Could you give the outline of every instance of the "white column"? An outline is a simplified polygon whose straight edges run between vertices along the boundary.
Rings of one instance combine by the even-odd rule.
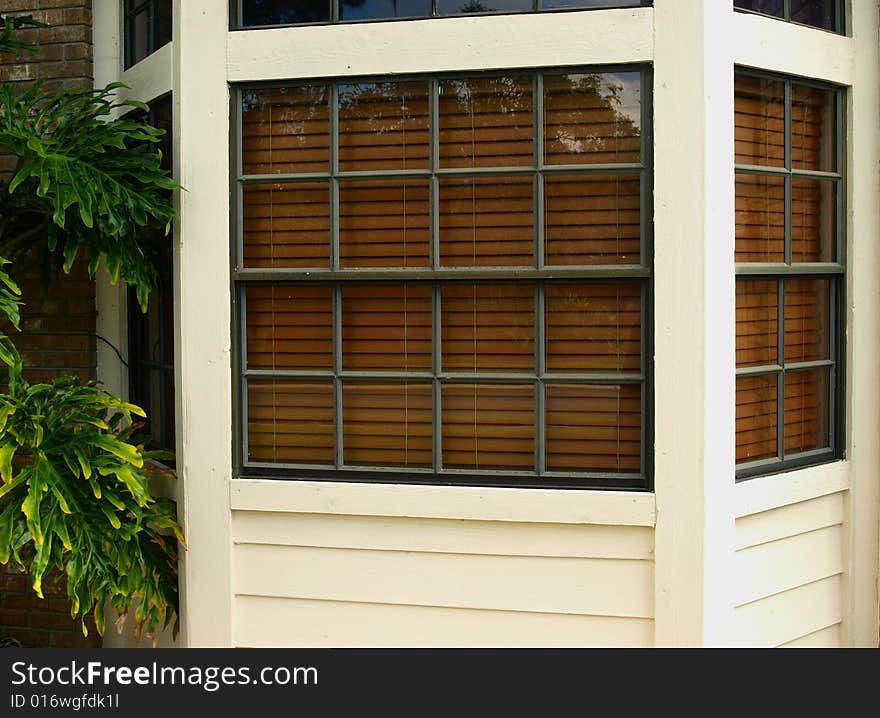
[[[853,0],[851,23],[855,63],[847,132],[847,216],[848,236],[847,261],[849,281],[848,305],[847,364],[850,372],[846,392],[849,414],[845,416],[848,433],[846,451],[852,466],[847,547],[849,573],[847,611],[844,617],[845,642],[852,646],[873,647],[878,646],[878,564],[880,560],[878,525],[880,462],[880,364],[877,359],[880,348],[880,244],[877,237],[880,224],[880,131],[877,118],[880,105],[880,31],[878,27],[878,2],[868,0]]]
[[[735,320],[733,170],[733,69],[728,38],[733,4],[716,0],[655,0],[654,98],[655,320],[655,489],[657,504],[655,598],[655,639],[658,646],[708,646],[732,643],[728,630],[733,616],[735,376],[734,324]]]
[[[230,344],[229,187],[229,103],[226,76],[227,3],[214,0],[174,0],[174,152],[175,176],[185,189],[176,193],[175,250],[176,341],[177,429],[177,465],[180,488],[179,505],[188,547],[181,563],[181,612],[183,645],[191,647],[231,646],[230,515],[229,503],[232,430]]]
[[[94,87],[99,88],[118,80],[122,71],[121,56],[121,4],[116,0],[93,0],[93,63]],[[96,332],[119,349],[123,356],[127,356],[127,309],[125,285],[122,281],[113,286],[102,266],[96,276]],[[128,389],[128,371],[111,347],[103,341],[96,340],[97,366],[97,379],[102,382],[105,388],[127,399]]]

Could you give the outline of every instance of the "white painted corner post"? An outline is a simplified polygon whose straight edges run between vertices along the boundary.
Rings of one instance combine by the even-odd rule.
[[[222,647],[231,645],[230,494],[232,428],[230,350],[229,175],[229,103],[226,76],[227,3],[216,0],[174,0],[173,57],[174,149],[175,176],[185,189],[176,193],[174,277],[176,305],[177,467],[180,486],[180,506],[188,548],[183,554],[181,569],[181,643],[188,647]]]
[[[655,489],[657,506],[655,594],[655,645],[684,647],[731,645],[732,636],[735,529],[734,517],[735,355],[733,72],[729,36],[733,3],[716,0],[655,0],[654,94],[655,346]]]
[[[875,0],[853,0],[851,22],[855,66],[848,110],[846,163],[847,167],[847,260],[849,289],[846,309],[848,330],[846,362],[849,368],[846,389],[848,413],[845,417],[847,432],[846,451],[852,467],[848,515],[850,519],[847,539],[847,597],[843,619],[848,645],[855,647],[877,647],[880,604],[878,597],[878,565],[880,561],[880,516],[880,413],[877,408],[880,395],[880,244],[880,102],[880,4]]]
[[[93,0],[93,86],[98,89],[118,80],[122,72],[121,51],[122,5],[116,0]],[[126,292],[124,283],[111,284],[108,274],[102,269],[95,276],[96,310],[96,333],[118,348],[125,354],[128,342]],[[105,388],[127,399],[128,381],[127,369],[108,343],[99,340],[96,344],[96,376]]]

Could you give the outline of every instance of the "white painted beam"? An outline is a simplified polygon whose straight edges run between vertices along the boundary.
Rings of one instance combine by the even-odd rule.
[[[181,494],[181,511],[188,547],[182,556],[181,573],[182,644],[190,647],[231,646],[231,559],[229,489],[231,474],[232,412],[231,408],[229,232],[229,104],[226,76],[227,3],[214,0],[175,0],[173,53],[174,149],[175,176],[185,189],[176,193],[174,280],[177,302],[175,307],[177,468]]]
[[[729,30],[733,12],[731,4],[710,0],[656,0],[654,65],[655,263],[655,490],[657,505],[655,602],[657,646],[725,645],[733,613],[734,524],[732,496],[734,485],[734,362],[733,67],[729,44]]]

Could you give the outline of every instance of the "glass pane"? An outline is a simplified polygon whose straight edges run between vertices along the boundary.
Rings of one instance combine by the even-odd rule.
[[[640,93],[641,75],[637,72],[548,75],[544,76],[544,162],[550,164],[635,163],[640,162],[640,124],[641,102]]]
[[[792,262],[831,262],[836,260],[835,244],[836,232],[836,194],[837,182],[833,180],[817,180],[792,177],[791,236]]]
[[[429,263],[429,219],[430,215],[429,186],[427,180],[400,181],[381,180],[373,181],[339,182],[339,233],[341,266],[345,268],[358,267],[427,267]]]
[[[334,465],[333,384],[329,381],[285,381],[250,381],[247,388],[247,461],[255,462]]]
[[[634,175],[562,175],[544,177],[545,213],[545,263],[549,265],[607,265],[640,263],[640,178]]]
[[[530,284],[469,284],[449,284],[442,287],[442,367],[444,372],[457,371],[471,372],[490,371],[503,371],[534,372],[534,286]]]
[[[172,4],[172,0],[156,0],[156,8],[155,49],[159,49],[172,40],[172,21],[173,15]]]
[[[534,266],[533,182],[531,177],[491,177],[487,178],[440,178],[439,186],[440,263],[444,266]]]
[[[545,389],[546,423],[546,467],[548,471],[566,471],[639,472],[641,449],[641,386],[636,384],[610,385],[562,385],[548,384]]]
[[[778,285],[776,280],[755,280],[737,279],[736,284],[736,367],[775,365],[778,363]]]
[[[344,382],[343,387],[343,456],[345,465],[427,468],[432,465],[432,387],[430,383],[390,383]]]
[[[783,167],[785,161],[784,150],[785,130],[784,125],[785,103],[784,83],[780,81],[735,74],[735,163],[741,164]]]
[[[251,26],[324,22],[330,20],[330,0],[254,0],[243,0],[242,5],[242,12],[241,25],[246,27]]]
[[[244,266],[250,268],[300,268],[304,267],[329,268],[330,243],[329,190],[327,182],[311,183],[269,184],[248,184],[243,187],[243,234]]]
[[[797,362],[828,359],[830,355],[830,328],[829,324],[830,304],[830,280],[785,280],[784,287],[785,359],[786,364]]]
[[[409,169],[425,169],[428,165],[429,142],[428,123],[428,82],[389,82],[347,83],[338,85],[339,121],[339,169],[344,172],[353,171]]]
[[[409,371],[431,371],[431,355],[432,287],[427,285],[396,285],[351,285],[342,287],[342,362],[344,370]]]
[[[836,6],[840,4],[840,0],[790,0],[790,15],[792,21],[815,27],[833,31],[838,30],[836,20]]]
[[[785,183],[783,177],[755,175],[737,173],[735,183],[735,262],[784,262],[785,214]]]
[[[749,377],[738,377],[736,382],[736,463],[748,462],[777,456],[777,377],[775,374]]]
[[[339,16],[341,21],[352,21],[374,19],[413,17],[429,16],[431,12],[431,0],[339,0]]]
[[[447,384],[442,387],[442,440],[444,468],[513,470],[534,471],[534,385],[478,384]]]
[[[614,283],[566,284],[546,283],[545,291],[546,368],[548,372],[574,371],[585,372],[639,372],[641,364],[641,289],[638,283]]]
[[[829,424],[829,369],[815,370],[786,372],[784,379],[784,415],[785,419],[784,438],[785,455],[830,447]]]
[[[791,147],[793,168],[821,171],[836,171],[835,122],[835,93],[831,91],[792,84],[791,91]]]
[[[612,8],[635,7],[645,4],[639,0],[542,0],[541,4],[544,9],[561,8]]]
[[[148,4],[141,7],[138,13],[128,18],[127,54],[128,66],[135,64],[145,58],[150,54],[149,34],[150,30],[150,15]]]
[[[259,174],[325,172],[329,171],[329,91],[326,86],[312,85],[242,91],[242,165],[244,174]]]
[[[734,0],[734,6],[739,9],[751,11],[780,18],[784,18],[784,13],[783,0]]]
[[[472,78],[439,81],[439,147],[441,167],[479,167],[534,166],[533,147],[532,79],[528,77],[498,77],[486,79]]]
[[[533,0],[436,0],[437,6],[436,15],[470,14],[489,13],[496,12],[500,13],[533,10]]]
[[[332,366],[332,299],[330,287],[309,285],[264,285],[252,284],[246,288],[247,338],[247,367],[253,369],[304,369],[330,370]]]

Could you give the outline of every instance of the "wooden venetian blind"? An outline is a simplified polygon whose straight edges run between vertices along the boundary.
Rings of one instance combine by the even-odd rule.
[[[246,91],[242,116],[242,265],[247,462],[358,470],[392,468],[417,472],[499,472],[568,479],[571,473],[641,475],[646,364],[642,337],[647,283],[641,271],[631,279],[609,279],[596,265],[644,265],[639,73],[515,74],[338,84]],[[538,272],[541,266],[566,266],[565,280]],[[248,269],[278,269],[275,277]]]
[[[544,217],[545,249],[545,263],[549,265],[599,265],[638,264],[640,260],[641,213],[640,180],[637,175],[567,175],[544,177],[545,212]]]
[[[544,77],[544,160],[547,165],[574,164],[636,163],[640,161],[640,119],[638,86],[640,73],[618,73],[613,75],[605,74],[580,74],[548,75]]]
[[[766,78],[738,74],[735,81],[736,211],[736,260],[745,271],[750,263],[775,263],[784,267],[776,277],[738,275],[736,303],[736,367],[766,368],[766,372],[737,378],[736,454],[738,463],[773,458],[828,447],[830,367],[808,368],[799,366],[805,362],[827,361],[832,358],[830,330],[831,280],[797,276],[798,263],[835,261],[835,179],[797,174],[802,171],[834,173],[834,95],[829,91]],[[757,168],[777,168],[781,171],[760,173]],[[791,133],[786,141],[786,112]],[[791,232],[786,238],[786,222]]]
[[[466,78],[439,82],[439,158],[441,167],[488,167],[531,166],[533,162],[533,114],[532,77],[505,76],[489,78]]]

